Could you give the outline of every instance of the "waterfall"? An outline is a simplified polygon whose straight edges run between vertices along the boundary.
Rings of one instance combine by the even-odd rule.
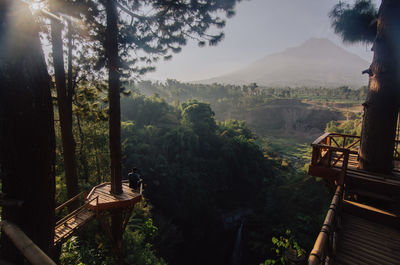
[[[233,249],[232,258],[232,265],[241,265],[242,253],[241,245],[242,237],[243,226],[244,224],[242,220],[238,229],[236,238]]]

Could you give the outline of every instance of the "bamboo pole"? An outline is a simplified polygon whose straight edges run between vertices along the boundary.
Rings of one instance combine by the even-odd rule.
[[[23,255],[32,265],[56,265],[56,263],[45,254],[19,227],[14,224],[4,220],[0,224],[3,231],[10,239],[16,247]]]
[[[336,191],[334,195],[329,209],[323,225],[308,259],[308,265],[317,265],[322,264],[325,260],[330,255],[332,250],[329,247],[329,240],[331,235],[335,230],[334,223],[337,218],[339,213],[337,211],[339,210],[341,202],[343,190],[342,186],[338,185]]]

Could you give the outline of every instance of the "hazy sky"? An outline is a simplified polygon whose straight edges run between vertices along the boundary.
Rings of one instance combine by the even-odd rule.
[[[340,40],[334,33],[330,26],[330,21],[328,14],[331,9],[340,0],[252,0],[240,2],[237,6],[235,16],[227,21],[227,25],[224,29],[225,39],[216,46],[199,48],[195,42],[188,43],[179,54],[174,55],[171,61],[158,63],[156,72],[148,74],[142,79],[152,79],[163,80],[170,78],[186,81],[206,79],[237,70],[269,54],[280,51],[286,48],[299,45],[306,40],[313,37],[328,38],[337,44],[369,61],[372,57],[371,46],[342,44]]]

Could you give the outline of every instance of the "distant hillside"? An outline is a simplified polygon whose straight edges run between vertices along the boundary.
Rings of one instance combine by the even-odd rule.
[[[269,55],[254,63],[247,67],[229,74],[204,80],[194,82],[208,84],[214,83],[233,84],[241,85],[255,82],[259,85],[273,87],[336,87],[340,86],[359,87],[368,84],[368,76],[361,76],[361,72],[369,67],[369,63],[365,60],[354,54],[348,52],[327,39],[321,39],[313,38],[296,47],[287,49],[279,53]]]

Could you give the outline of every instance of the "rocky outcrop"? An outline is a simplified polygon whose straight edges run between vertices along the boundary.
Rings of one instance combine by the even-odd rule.
[[[219,120],[234,119],[241,120],[245,120],[250,127],[254,128],[257,133],[261,135],[272,132],[288,134],[296,133],[301,135],[308,134],[311,138],[322,133],[325,129],[326,124],[332,120],[341,120],[345,118],[341,112],[333,108],[304,103],[299,100],[284,99],[286,100],[273,100],[263,105],[261,105],[249,110],[243,110],[239,108],[232,110],[226,110],[222,112],[216,111],[216,118]]]

